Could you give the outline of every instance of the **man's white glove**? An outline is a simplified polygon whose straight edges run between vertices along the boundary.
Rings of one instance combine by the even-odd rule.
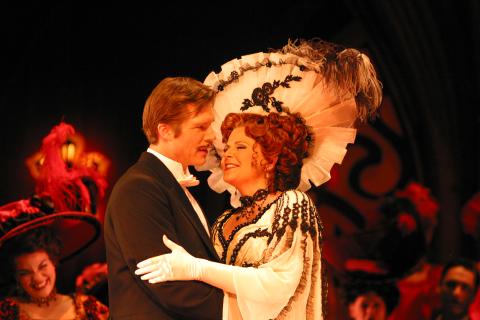
[[[200,280],[202,271],[203,259],[199,259],[192,256],[182,247],[173,242],[164,235],[163,237],[163,241],[166,247],[172,250],[172,252],[147,259],[137,264],[138,269],[135,272],[136,275],[141,275],[141,280],[147,280],[151,283],[155,283],[167,281],[184,280]]]

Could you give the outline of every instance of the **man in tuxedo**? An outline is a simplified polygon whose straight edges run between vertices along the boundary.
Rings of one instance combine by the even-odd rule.
[[[203,165],[214,138],[214,134],[210,126],[214,118],[213,109],[214,91],[193,79],[180,77],[163,79],[152,92],[146,102],[143,113],[143,130],[150,144],[148,150],[142,153],[138,161],[124,173],[114,186],[107,205],[104,232],[109,273],[108,278],[110,315],[113,320],[122,319],[148,320],[152,319],[222,319],[223,291],[203,283],[194,281],[183,282],[168,282],[161,284],[150,284],[134,274],[137,263],[152,256],[170,252],[163,244],[162,237],[165,233],[170,239],[184,247],[189,253],[197,257],[215,261],[219,260],[209,238],[209,226],[199,205],[186,187],[199,184],[188,170],[188,165]]]

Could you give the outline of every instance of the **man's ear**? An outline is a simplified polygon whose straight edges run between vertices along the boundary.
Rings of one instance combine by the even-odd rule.
[[[161,123],[160,122],[157,126],[157,133],[159,140],[167,141],[171,141],[174,137],[174,132],[172,128],[169,124]]]

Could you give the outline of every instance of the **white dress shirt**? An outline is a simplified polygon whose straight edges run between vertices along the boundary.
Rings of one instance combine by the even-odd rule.
[[[187,180],[193,176],[189,172],[188,167],[184,172],[182,164],[163,155],[156,151],[151,148],[148,148],[147,151],[157,157],[168,169],[174,176],[178,181],[183,180]],[[188,191],[187,187],[183,186],[182,188],[186,194],[195,211],[206,231],[209,236],[210,234],[209,228],[207,222],[207,221],[198,203],[191,193]]]

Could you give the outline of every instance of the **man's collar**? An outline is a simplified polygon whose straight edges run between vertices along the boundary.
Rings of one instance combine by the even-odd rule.
[[[190,174],[187,167],[185,171],[184,172],[182,164],[178,162],[163,155],[150,147],[146,151],[156,156],[171,172],[177,180],[178,180],[190,175]]]
[[[180,163],[163,155],[155,150],[149,147],[146,151],[157,157],[169,170],[173,175],[178,182],[183,186],[189,187],[198,185],[199,181],[189,172],[188,167],[183,171],[183,165]]]

